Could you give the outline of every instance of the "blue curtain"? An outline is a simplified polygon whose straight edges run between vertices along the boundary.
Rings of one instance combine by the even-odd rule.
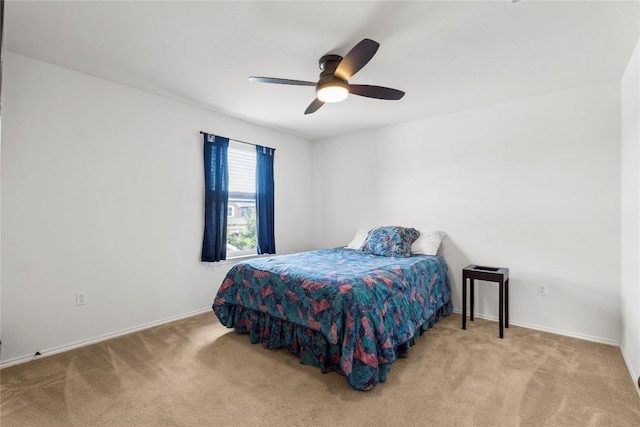
[[[228,188],[228,170],[227,157],[229,142],[228,138],[212,135],[204,133],[204,154],[205,196],[204,231],[201,260],[207,262],[218,261],[226,259]]]
[[[256,224],[257,232],[258,254],[276,254],[274,228],[274,159],[275,149],[261,146],[256,146],[257,159],[256,174]]]

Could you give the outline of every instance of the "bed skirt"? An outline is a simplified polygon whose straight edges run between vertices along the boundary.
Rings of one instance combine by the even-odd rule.
[[[323,373],[336,372],[346,377],[351,387],[358,390],[370,390],[379,382],[385,382],[393,362],[396,358],[403,357],[415,343],[417,338],[430,328],[441,318],[451,313],[453,308],[450,300],[425,321],[413,336],[407,341],[398,345],[394,348],[395,358],[390,359],[385,359],[384,363],[378,363],[376,369],[366,365],[357,370],[355,364],[350,375],[346,376],[341,367],[341,346],[337,344],[331,344],[320,332],[277,318],[265,313],[237,305],[227,306],[226,327],[233,328],[240,334],[249,334],[250,342],[254,344],[260,343],[264,348],[275,349],[283,348],[300,358],[300,363],[317,367]]]

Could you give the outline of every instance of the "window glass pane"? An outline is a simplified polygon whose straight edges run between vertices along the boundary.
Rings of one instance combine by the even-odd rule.
[[[255,188],[256,155],[254,147],[230,143],[228,152],[229,184],[228,216],[227,221],[227,257],[255,254],[257,246],[256,221]]]

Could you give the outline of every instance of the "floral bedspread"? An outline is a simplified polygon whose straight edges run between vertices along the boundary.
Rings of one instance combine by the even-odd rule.
[[[359,390],[367,390],[384,380],[394,360],[413,343],[416,337],[452,310],[450,289],[445,261],[442,257],[418,255],[407,258],[384,257],[364,254],[352,249],[338,248],[248,260],[235,265],[226,276],[215,298],[213,310],[223,324],[241,333],[253,333],[252,342],[261,342],[271,348],[283,347],[299,355],[303,363],[315,365],[326,371],[337,371],[345,376],[352,387]]]

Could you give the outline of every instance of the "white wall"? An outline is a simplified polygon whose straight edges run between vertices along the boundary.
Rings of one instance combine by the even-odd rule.
[[[622,120],[621,179],[622,187],[621,238],[621,276],[622,324],[621,349],[633,377],[637,379],[640,374],[640,192],[640,57],[640,49],[637,44],[621,82],[622,102],[621,116]]]
[[[511,267],[511,320],[516,323],[606,342],[620,341],[638,373],[638,239],[627,239],[626,229],[638,231],[638,223],[626,220],[638,216],[638,115],[636,51],[622,84],[623,144],[623,195],[620,186],[621,84],[613,82],[310,143],[303,139],[7,52],[5,56],[2,129],[2,284],[1,331],[3,364],[34,354],[208,308],[229,264],[217,265],[199,263],[202,216],[202,178],[200,129],[276,147],[276,216],[277,246],[280,253],[347,244],[359,225],[396,224],[439,227],[449,234],[441,250],[450,265],[455,307],[460,310],[460,269],[471,262]],[[497,292],[493,283],[483,283],[477,294],[477,312],[497,318]],[[90,304],[75,307],[75,292],[86,289]],[[549,297],[536,295],[537,282],[549,284]],[[621,307],[625,328],[621,332]]]
[[[618,344],[620,334],[620,82],[607,82],[597,85],[324,140],[313,142],[314,247],[323,247],[347,244],[359,226],[386,225],[427,226],[440,228],[448,233],[441,250],[450,267],[455,308],[461,310],[461,268],[472,263],[510,267],[510,319],[515,323],[585,338]],[[497,284],[484,282],[477,294],[476,310],[483,315],[497,318]],[[549,296],[537,296],[537,283],[548,284]]]
[[[202,237],[203,191],[201,130],[276,148],[275,171],[276,244],[279,254],[309,249],[311,222],[308,216],[311,156],[311,143],[303,139],[7,52],[5,52],[3,95],[2,158],[2,296],[1,319],[2,359],[5,364],[36,353],[69,345],[135,327],[207,309],[230,264],[216,265],[199,262]],[[74,297],[80,289],[88,292],[88,305],[76,307]]]

